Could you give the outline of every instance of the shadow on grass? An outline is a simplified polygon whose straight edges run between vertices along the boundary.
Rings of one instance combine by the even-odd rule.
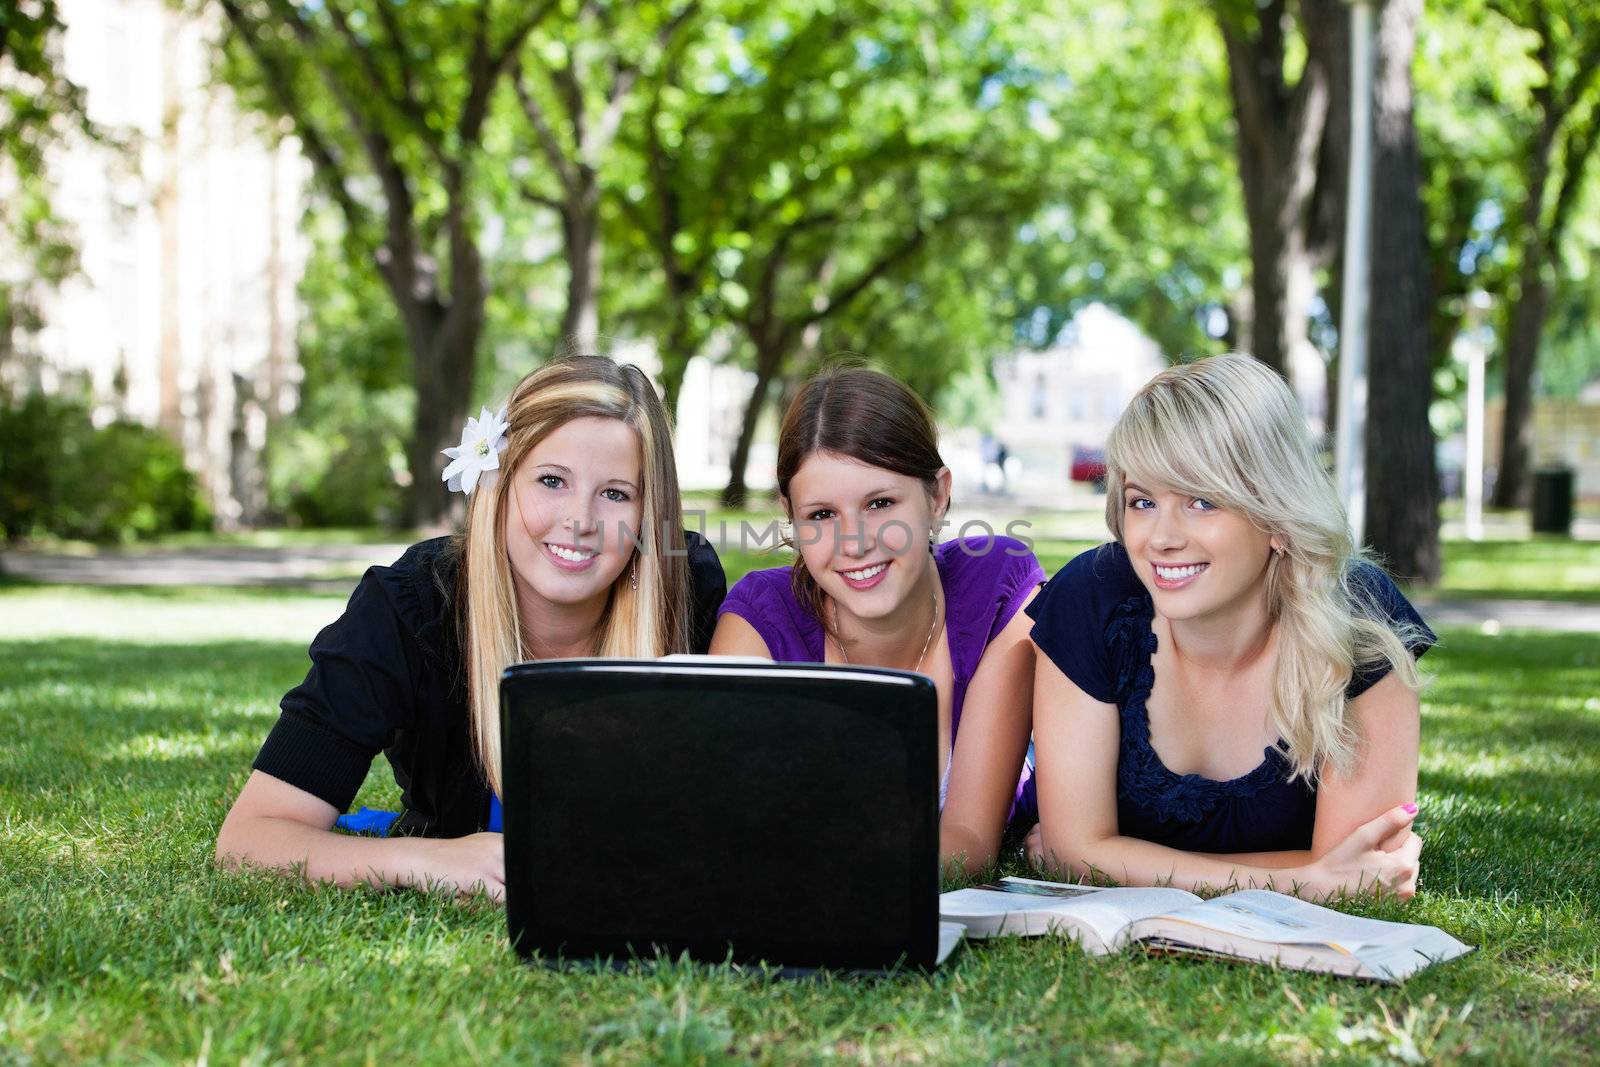
[[[931,978],[865,987],[847,981],[758,987],[698,967],[590,977],[519,966],[506,948],[503,912],[492,906],[434,896],[310,887],[265,874],[217,874],[210,862],[216,827],[276,711],[277,699],[307,667],[303,644],[233,641],[184,646],[78,640],[0,643],[0,929],[0,1002],[24,1006],[22,1037],[36,1060],[190,1060],[214,1032],[213,1059],[337,1060],[379,1041],[376,1059],[461,1059],[458,1034],[471,1033],[490,1059],[668,1061],[653,1035],[665,1022],[706,1021],[705,1063],[732,1049],[755,1058],[831,1059],[840,1034],[879,1033],[881,1058],[979,1062],[1062,1059],[1062,1049],[1097,1050],[1101,1058],[1213,1062],[1388,1058],[1384,1036],[1347,1048],[1339,1037],[1419,1014],[1420,1060],[1579,1061],[1594,1050],[1593,914],[1594,856],[1596,776],[1569,765],[1527,766],[1529,752],[1592,756],[1594,718],[1563,711],[1574,695],[1596,692],[1594,654],[1561,637],[1460,640],[1430,659],[1451,700],[1427,720],[1423,756],[1443,768],[1423,774],[1426,893],[1417,903],[1384,902],[1383,916],[1441,924],[1484,948],[1473,957],[1426,973],[1399,990],[1257,968],[1125,955],[1094,961],[1047,938],[970,946]]]
[[[81,639],[0,642],[0,724],[9,738],[0,748],[0,802],[7,813],[37,829],[55,854],[74,837],[110,837],[119,853],[138,854],[143,833],[163,833],[194,842],[209,839],[276,716],[279,697],[305,674],[307,649],[297,642],[221,641],[204,645],[150,645]],[[1490,897],[1510,892],[1527,901],[1556,901],[1573,893],[1600,898],[1600,875],[1592,859],[1600,825],[1600,715],[1561,710],[1575,696],[1600,692],[1600,666],[1579,663],[1600,659],[1583,638],[1525,636],[1493,638],[1454,634],[1426,663],[1441,678],[1426,698],[1434,708],[1424,722],[1424,829],[1430,873],[1463,896]]]
[[[0,789],[15,803],[30,807],[38,793],[62,802],[75,795],[100,798],[109,788],[119,792],[142,790],[152,798],[227,780],[244,769],[276,719],[278,699],[304,676],[308,663],[304,646],[297,643],[224,642],[195,645],[155,645],[75,639],[0,643],[0,721],[16,725],[0,752]]]

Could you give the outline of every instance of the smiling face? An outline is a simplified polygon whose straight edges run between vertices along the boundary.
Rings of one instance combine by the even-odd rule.
[[[1196,620],[1227,613],[1264,596],[1267,566],[1275,546],[1274,537],[1240,515],[1217,506],[1206,499],[1175,491],[1150,479],[1129,478],[1123,489],[1122,540],[1139,578],[1150,592],[1158,612],[1169,619]]]
[[[795,523],[795,541],[807,569],[824,593],[843,609],[861,618],[879,618],[893,613],[904,602],[926,573],[929,556],[926,545],[934,522],[942,516],[949,499],[949,471],[940,470],[937,490],[931,497],[922,480],[820,450],[806,458],[789,483],[789,496],[783,504]]]
[[[504,507],[504,536],[513,577],[520,597],[531,594],[553,605],[577,605],[605,595],[631,561],[641,524],[641,449],[637,431],[618,418],[582,417],[566,422],[534,446],[516,470]]]

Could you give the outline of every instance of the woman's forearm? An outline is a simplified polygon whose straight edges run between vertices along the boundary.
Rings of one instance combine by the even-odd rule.
[[[993,864],[998,854],[998,842],[987,841],[985,835],[968,826],[942,821],[940,827],[940,857],[942,869],[948,872],[962,871],[968,874],[976,874]]]
[[[1191,853],[1194,855],[1225,862],[1275,870],[1306,867],[1314,860],[1315,856],[1310,850],[1288,850],[1282,851],[1228,854],[1208,853]]]
[[[307,879],[334,883],[347,887],[363,883],[386,886],[411,886],[424,884],[425,854],[431,842],[413,838],[374,838],[340,834],[285,818],[259,815],[239,820],[230,815],[219,832],[216,853],[218,862],[232,869],[248,865],[286,871],[303,870]]]
[[[1323,895],[1331,889],[1317,883],[1310,869],[1310,854],[1293,852],[1221,855],[1188,852],[1129,837],[1113,836],[1078,842],[1044,843],[1042,859],[1047,867],[1053,863],[1079,877],[1102,876],[1124,885],[1169,885],[1191,890],[1216,890],[1232,888],[1265,888],[1287,893]]]

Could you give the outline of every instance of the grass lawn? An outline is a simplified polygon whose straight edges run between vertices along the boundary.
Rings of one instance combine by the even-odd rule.
[[[1452,540],[1444,543],[1444,577],[1438,590],[1441,595],[1486,598],[1519,597],[1600,603],[1600,542],[1541,537],[1524,540],[1478,541]]]
[[[338,891],[261,875],[219,875],[209,863],[216,829],[274,715],[277,697],[304,672],[306,638],[342,598],[222,591],[101,591],[14,586],[0,588],[0,1041],[0,1065],[94,1061],[236,1063],[530,1062],[707,1063],[730,1061],[995,1062],[1162,1060],[1176,1062],[1575,1062],[1600,1057],[1600,642],[1589,636],[1453,633],[1425,662],[1438,677],[1426,700],[1420,829],[1427,841],[1421,894],[1410,906],[1363,904],[1363,912],[1438,924],[1481,950],[1396,989],[1255,967],[1130,955],[1094,960],[1057,938],[966,946],[936,975],[787,982],[683,963],[640,966],[622,975],[563,974],[519,965],[509,953],[498,907],[406,891]],[[380,760],[357,803],[392,806],[398,793]]]

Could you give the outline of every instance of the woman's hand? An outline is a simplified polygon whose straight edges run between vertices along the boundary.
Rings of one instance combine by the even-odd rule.
[[[1304,876],[1307,887],[1317,894],[1330,895],[1385,891],[1409,900],[1416,891],[1422,839],[1410,829],[1417,813],[1416,804],[1405,804],[1391,809],[1353,830],[1344,840],[1298,872]]]
[[[504,837],[500,833],[480,832],[460,838],[417,842],[426,846],[418,855],[409,872],[408,883],[418,887],[449,888],[463,894],[484,893],[497,902],[504,902],[505,883]]]

